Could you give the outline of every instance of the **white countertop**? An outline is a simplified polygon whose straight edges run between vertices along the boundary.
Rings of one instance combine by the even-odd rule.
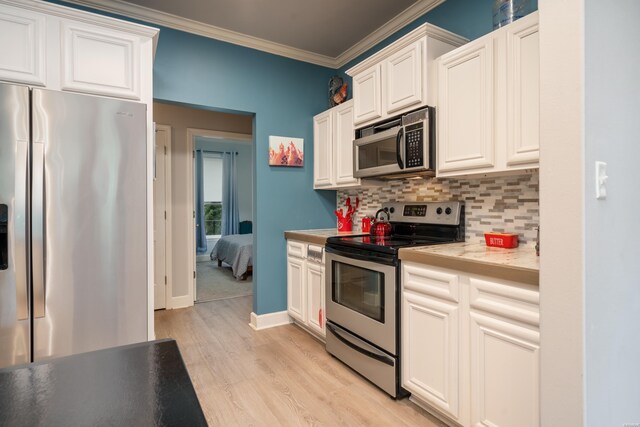
[[[539,258],[536,254],[533,245],[525,245],[512,249],[488,247],[483,243],[460,242],[462,243],[455,243],[422,247],[400,249],[399,256],[401,260],[427,264],[447,268],[456,269],[472,273],[498,277],[537,285],[539,280]]]

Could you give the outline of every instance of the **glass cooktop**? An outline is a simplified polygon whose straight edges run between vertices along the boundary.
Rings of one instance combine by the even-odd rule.
[[[331,237],[327,239],[327,246],[338,246],[365,251],[383,252],[395,255],[400,248],[414,246],[424,246],[451,242],[451,240],[444,240],[435,238],[417,237],[410,237],[393,235],[386,237],[381,237],[366,235],[364,236],[355,236]]]

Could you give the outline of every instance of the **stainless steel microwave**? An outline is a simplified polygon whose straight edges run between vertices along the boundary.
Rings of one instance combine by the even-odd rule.
[[[353,142],[354,176],[358,178],[391,178],[420,175],[435,176],[435,110],[432,106],[420,109],[356,131],[356,138]]]

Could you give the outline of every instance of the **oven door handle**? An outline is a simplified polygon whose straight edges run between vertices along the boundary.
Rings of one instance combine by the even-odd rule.
[[[365,254],[361,253],[356,250],[351,251],[347,249],[341,248],[340,249],[333,247],[325,246],[325,254],[332,254],[361,261],[377,263],[389,266],[397,266],[398,262],[391,256],[380,255],[374,252],[369,252]]]
[[[339,330],[330,324],[326,323],[326,328],[340,341],[352,349],[368,357],[388,365],[390,366],[394,366],[394,360],[388,356],[370,351],[362,348],[349,340],[342,335]]]

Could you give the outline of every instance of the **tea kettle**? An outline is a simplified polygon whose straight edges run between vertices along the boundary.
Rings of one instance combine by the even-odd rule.
[[[390,215],[388,212],[383,209],[379,209],[376,213],[374,217],[374,222],[371,226],[370,230],[370,234],[377,237],[386,237],[390,236],[391,232],[391,224],[389,223]],[[386,220],[377,218],[381,213],[386,214],[387,217]]]

